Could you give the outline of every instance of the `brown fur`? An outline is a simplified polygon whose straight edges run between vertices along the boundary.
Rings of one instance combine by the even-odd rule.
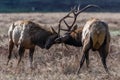
[[[32,66],[33,56],[34,50],[36,45],[37,45],[42,48],[45,48],[45,44],[48,38],[52,36],[53,38],[57,38],[56,37],[58,34],[53,31],[53,29],[48,28],[50,27],[44,26],[43,25],[27,20],[23,20],[21,21],[17,21],[13,23],[10,27],[8,32],[9,42],[9,54],[7,63],[8,65],[10,58],[11,60],[11,56],[14,45],[18,46],[18,50],[20,58],[18,62],[19,65],[20,62],[22,57],[25,50],[25,49],[29,49],[29,52],[31,64]]]
[[[92,19],[88,21],[87,21],[83,29],[82,36],[82,41],[83,45],[82,54],[83,54],[82,58],[80,62],[80,66],[78,70],[78,74],[85,60],[86,57],[86,63],[88,67],[89,64],[89,50],[92,49],[94,51],[98,51],[100,55],[103,65],[107,73],[108,71],[108,69],[106,63],[106,59],[109,52],[110,36],[108,25],[104,22],[100,20],[96,19]]]
[[[79,28],[72,32],[71,32],[70,36],[71,34],[72,37],[73,38],[77,41],[81,41],[81,39],[83,27],[79,27]]]

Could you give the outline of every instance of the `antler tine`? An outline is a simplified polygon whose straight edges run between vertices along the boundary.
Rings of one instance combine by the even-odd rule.
[[[77,8],[76,4],[73,9],[74,10],[76,10],[76,6]]]
[[[64,29],[61,28],[60,30],[67,31],[68,31],[70,30]]]
[[[80,3],[77,8],[77,11],[81,10],[80,9]]]
[[[74,16],[74,20],[72,24],[71,25],[70,27],[69,25],[70,29],[68,30],[72,30],[71,29],[75,23],[77,18],[76,12],[74,10],[73,12]]]
[[[58,34],[60,37],[60,24],[59,22],[58,29]]]
[[[64,22],[66,25],[69,30],[69,28],[70,27],[65,20],[64,21]]]
[[[83,8],[75,14],[78,15],[82,12],[91,7],[101,8],[97,5],[87,5],[87,6]]]

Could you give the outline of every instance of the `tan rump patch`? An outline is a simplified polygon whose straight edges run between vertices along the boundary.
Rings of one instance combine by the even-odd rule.
[[[93,42],[93,48],[95,49],[99,49],[102,44],[103,44],[105,37],[105,33],[101,33],[99,34],[95,33],[92,38]]]

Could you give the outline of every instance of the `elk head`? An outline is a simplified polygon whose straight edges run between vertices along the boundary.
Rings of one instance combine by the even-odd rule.
[[[59,32],[60,34],[60,28],[58,29],[58,33],[55,31],[53,27],[51,27],[51,29],[52,35],[48,37],[48,38],[45,44],[45,48],[48,49],[54,44],[55,44],[55,39],[59,37],[60,36]]]

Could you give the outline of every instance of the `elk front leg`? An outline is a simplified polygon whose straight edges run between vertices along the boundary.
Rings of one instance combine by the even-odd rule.
[[[13,49],[14,48],[14,44],[12,40],[9,40],[9,43],[8,48],[9,52],[7,64],[8,66],[9,61],[10,61]]]
[[[33,58],[33,54],[35,49],[35,48],[36,47],[32,48],[29,50],[29,54],[30,64],[31,69],[32,67]]]

